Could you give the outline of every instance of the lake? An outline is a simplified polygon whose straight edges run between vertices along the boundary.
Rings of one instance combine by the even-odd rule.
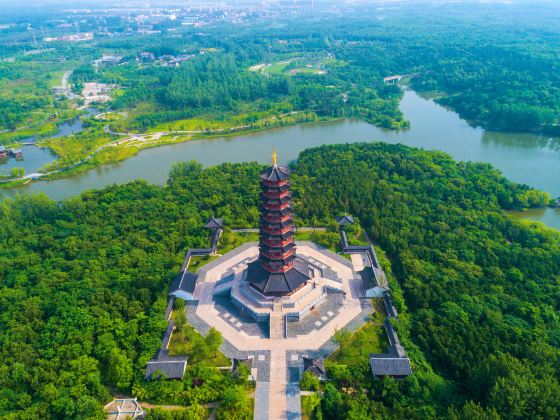
[[[37,182],[16,190],[4,190],[0,192],[6,198],[22,192],[42,192],[54,199],[61,199],[76,195],[89,188],[99,188],[116,183],[123,183],[139,178],[158,184],[164,184],[172,164],[179,161],[196,160],[206,166],[229,162],[257,161],[262,163],[269,162],[272,146],[277,148],[280,162],[287,163],[296,158],[301,151],[307,148],[327,144],[381,140],[390,143],[401,143],[430,150],[442,150],[457,160],[487,162],[499,169],[512,181],[524,183],[549,192],[556,197],[560,192],[560,138],[521,133],[507,133],[489,132],[477,127],[472,127],[455,113],[407,89],[401,103],[401,108],[405,116],[411,123],[411,129],[398,132],[381,129],[359,120],[348,119],[331,122],[307,124],[230,137],[190,141],[178,144],[144,150],[134,157],[120,163],[104,166],[71,178]],[[541,220],[551,226],[560,228],[560,212],[550,209],[540,212],[527,212],[522,215],[535,220]]]

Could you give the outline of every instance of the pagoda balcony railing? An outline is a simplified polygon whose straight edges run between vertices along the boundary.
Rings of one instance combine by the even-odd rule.
[[[291,262],[284,264],[276,262],[266,262],[262,261],[262,267],[266,270],[273,273],[279,273],[284,272],[288,270],[293,267],[294,263],[292,262]]]
[[[274,223],[282,223],[292,218],[291,214],[287,214],[283,216],[272,216],[270,215],[262,216],[262,220],[267,222]]]
[[[272,235],[281,235],[291,231],[293,231],[293,225],[289,225],[282,228],[271,228],[266,226],[262,226],[261,229],[265,232]]]
[[[280,191],[280,192],[273,191],[265,191],[261,194],[267,199],[276,199],[288,197],[291,197],[291,192],[288,190],[284,191]]]
[[[283,240],[284,241],[278,240],[263,239],[265,238],[261,239],[262,244],[266,245],[270,247],[283,247],[293,243],[293,239]]]
[[[263,203],[263,205],[262,205],[265,210],[279,210],[277,211],[283,210],[289,207],[291,203],[287,202],[286,203],[278,204],[271,204]]]
[[[262,254],[268,258],[274,260],[282,260],[289,257],[293,255],[295,255],[295,249],[292,249],[285,252],[266,251],[262,250]]]
[[[285,179],[287,180],[276,181],[272,181],[264,180],[261,181],[264,185],[272,187],[279,187],[287,185],[289,186],[289,180]]]

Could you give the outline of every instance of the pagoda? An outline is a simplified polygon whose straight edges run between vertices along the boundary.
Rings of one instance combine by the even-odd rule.
[[[304,286],[311,277],[310,267],[305,261],[297,257],[294,236],[293,211],[291,206],[290,175],[290,169],[278,165],[276,151],[273,149],[272,160],[273,165],[260,173],[261,195],[259,253],[259,258],[248,266],[247,280],[252,287],[267,297],[278,296],[289,296]]]

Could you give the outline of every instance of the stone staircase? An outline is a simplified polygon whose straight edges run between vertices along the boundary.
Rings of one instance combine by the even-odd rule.
[[[285,338],[285,334],[284,315],[282,309],[282,303],[281,299],[276,299],[274,302],[273,310],[270,314],[269,321],[269,339],[281,339]]]

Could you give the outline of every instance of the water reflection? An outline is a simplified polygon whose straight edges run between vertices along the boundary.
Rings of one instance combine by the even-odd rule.
[[[512,211],[508,212],[511,216],[517,219],[521,219],[530,220],[534,221],[541,222],[548,226],[556,229],[560,229],[560,208],[547,208],[543,209],[531,209],[523,212],[517,211]]]
[[[555,137],[545,136],[526,133],[510,133],[502,132],[484,131],[482,138],[482,142],[486,144],[492,144],[525,149],[537,149],[535,148],[549,149],[556,152],[560,151],[560,137]]]

